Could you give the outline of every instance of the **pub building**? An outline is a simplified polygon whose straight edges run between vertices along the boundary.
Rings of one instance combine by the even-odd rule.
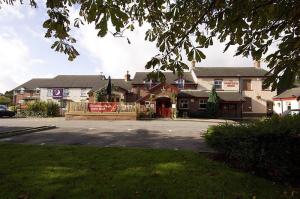
[[[255,62],[254,67],[196,67],[193,65],[190,71],[184,73],[180,76],[171,72],[164,72],[165,81],[161,82],[156,79],[152,79],[148,77],[148,72],[136,72],[132,79],[128,70],[124,79],[111,79],[114,89],[112,90],[112,102],[120,102],[137,103],[148,110],[151,109],[154,117],[163,118],[177,117],[194,117],[198,118],[205,117],[208,97],[213,86],[215,87],[219,98],[219,107],[218,116],[226,118],[235,118],[255,116],[265,116],[273,113],[273,103],[272,98],[276,96],[276,92],[269,89],[263,89],[262,84],[267,75],[267,71],[261,68],[259,62]],[[107,78],[102,75],[59,75],[50,79],[33,79],[21,85],[14,89],[14,103],[19,104],[34,100],[49,101],[57,101],[57,93],[61,94],[61,100],[65,105],[68,101],[77,102],[87,102],[92,103],[96,102],[95,93],[106,86],[108,82]]]

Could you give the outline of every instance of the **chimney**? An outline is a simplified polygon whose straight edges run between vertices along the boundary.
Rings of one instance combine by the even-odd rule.
[[[102,80],[106,80],[106,78],[104,74],[103,76],[103,72],[100,72],[100,79]]]
[[[258,69],[262,67],[261,66],[260,60],[254,60],[254,67]]]
[[[196,61],[194,60],[192,60],[192,66],[191,70],[195,69],[196,65]]]
[[[125,75],[125,80],[126,82],[130,81],[130,75],[128,70],[127,73]]]

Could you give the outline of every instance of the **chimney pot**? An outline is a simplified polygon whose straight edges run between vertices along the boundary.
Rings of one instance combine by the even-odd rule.
[[[260,60],[254,60],[254,67],[257,68],[261,68],[261,65]]]

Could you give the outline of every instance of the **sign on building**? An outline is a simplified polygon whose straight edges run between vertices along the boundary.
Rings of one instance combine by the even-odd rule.
[[[62,99],[63,97],[63,89],[61,88],[53,88],[53,99]]]

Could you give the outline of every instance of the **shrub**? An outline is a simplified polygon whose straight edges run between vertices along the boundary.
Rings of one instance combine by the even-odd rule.
[[[26,109],[21,111],[21,116],[26,117],[52,117],[59,116],[59,106],[57,103],[53,102],[48,102],[38,101],[34,101],[36,102],[29,103],[27,104]]]
[[[261,175],[266,175],[275,180],[290,180],[299,183],[300,171],[300,115],[294,116],[281,117],[275,116],[269,119],[267,119],[250,123],[238,124],[225,124],[210,127],[204,136],[206,141],[209,145],[225,155],[226,160],[230,162],[237,161],[240,168],[251,170]]]
[[[28,103],[26,108],[24,112],[26,114],[24,115],[35,117],[46,117],[47,115],[47,104],[46,102],[38,101],[34,101],[36,102]]]
[[[57,103],[50,101],[52,102],[49,102],[45,105],[47,105],[47,116],[50,117],[55,117],[60,115],[60,111],[59,106]]]

